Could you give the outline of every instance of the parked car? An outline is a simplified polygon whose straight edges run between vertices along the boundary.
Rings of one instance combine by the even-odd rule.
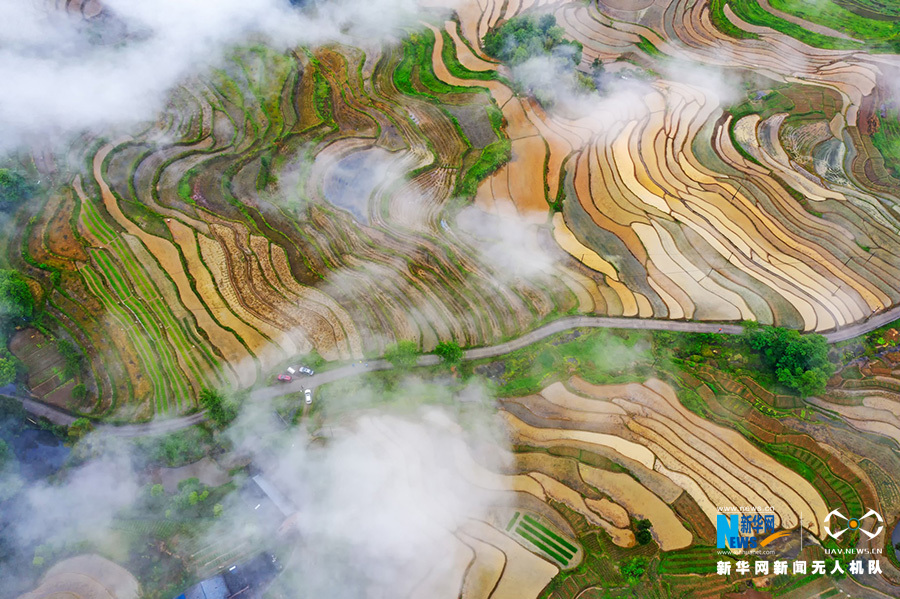
[[[277,380],[280,381],[284,382],[288,382],[292,381],[292,377],[290,375],[284,374],[280,374],[277,376]]]
[[[305,389],[304,393],[305,397],[305,401],[308,406],[312,403],[312,393],[310,389]]]
[[[303,366],[299,366],[297,369],[298,372],[304,374],[311,376],[314,375],[314,371],[311,369],[307,367]]]

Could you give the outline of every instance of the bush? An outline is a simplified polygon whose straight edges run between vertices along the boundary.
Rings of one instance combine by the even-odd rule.
[[[80,401],[86,398],[87,394],[87,390],[85,385],[83,383],[79,383],[72,388],[71,394],[74,399]]]
[[[441,342],[435,347],[434,353],[440,357],[441,357],[444,362],[450,364],[455,364],[460,362],[463,356],[463,351],[459,344],[455,341],[454,340]]]
[[[63,375],[64,380],[76,377],[81,372],[83,361],[83,357],[76,346],[64,339],[60,339],[57,343],[57,349],[65,361],[65,365]]]
[[[634,557],[620,566],[620,571],[624,578],[625,578],[629,585],[633,585],[637,584],[646,571],[648,562],[644,557]]]
[[[409,340],[404,340],[386,348],[384,358],[392,364],[395,368],[402,369],[408,369],[415,366],[420,352],[417,343]]]
[[[70,440],[77,441],[81,439],[93,430],[93,424],[88,418],[79,418],[72,423],[68,428],[68,436]]]
[[[200,392],[199,396],[199,400],[202,406],[206,409],[207,415],[212,423],[219,428],[223,428],[229,424],[237,415],[237,409],[233,401],[225,396],[222,392],[204,387]]]

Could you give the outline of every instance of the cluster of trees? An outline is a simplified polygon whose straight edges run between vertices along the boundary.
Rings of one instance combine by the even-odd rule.
[[[404,340],[389,346],[385,349],[384,358],[396,368],[402,370],[407,370],[416,366],[420,352],[419,347],[415,341]],[[444,363],[450,365],[457,364],[462,360],[464,352],[458,342],[452,340],[439,342],[434,350],[434,354],[440,357]]]
[[[637,584],[646,571],[648,563],[647,559],[643,557],[635,557],[623,563],[620,567],[620,571],[624,578],[625,578],[629,585],[633,586]]]
[[[512,18],[499,27],[490,31],[484,36],[483,45],[485,52],[511,66],[517,66],[534,57],[553,55],[568,57],[573,65],[580,63],[583,50],[582,44],[576,41],[565,39],[565,30],[556,23],[555,15],[545,14],[539,17],[531,14],[523,14]]]
[[[10,169],[0,169],[0,211],[11,211],[33,196],[36,190],[36,186],[20,174]]]
[[[171,496],[167,496],[163,485],[159,484],[152,485],[149,490],[150,502],[152,506],[165,508],[165,518],[171,518],[176,515],[183,517],[201,517],[211,515],[219,518],[223,512],[223,505],[217,502],[210,507],[207,503],[210,495],[210,489],[196,478],[190,478],[178,482],[178,492]]]
[[[834,366],[828,361],[828,343],[822,335],[804,335],[795,330],[773,327],[762,327],[750,325],[746,328],[745,337],[746,343],[759,354],[764,366],[774,372],[778,381],[786,387],[795,391],[804,397],[823,393],[828,380],[834,372]]]
[[[652,535],[650,531],[652,524],[649,519],[640,519],[633,522],[636,532],[635,538],[640,545],[648,545],[652,540]]]
[[[207,412],[208,419],[218,428],[223,428],[233,421],[238,412],[238,405],[235,398],[226,396],[223,392],[207,388],[203,388],[198,396],[200,403]]]
[[[196,426],[161,436],[151,436],[138,439],[136,443],[141,450],[139,454],[146,462],[144,466],[152,464],[170,467],[178,467],[199,460],[216,449],[212,433],[207,428]]]
[[[514,68],[513,86],[517,92],[530,94],[545,107],[565,103],[580,95],[597,92],[600,69],[595,66],[590,77],[576,69],[582,60],[583,48],[581,42],[564,39],[565,30],[557,24],[554,16],[550,14],[539,16],[526,14],[514,17],[484,36],[484,47],[486,52]]]
[[[26,324],[33,319],[36,309],[34,298],[24,277],[18,272],[11,270],[0,270],[0,386],[14,382],[20,362],[8,351],[7,346],[9,335],[16,326]]]

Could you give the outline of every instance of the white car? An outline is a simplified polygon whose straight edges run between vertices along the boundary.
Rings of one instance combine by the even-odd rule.
[[[305,402],[309,406],[312,402],[312,392],[309,388],[304,390]]]
[[[314,375],[314,371],[311,369],[307,367],[303,366],[299,366],[297,369],[298,372],[311,376]]]

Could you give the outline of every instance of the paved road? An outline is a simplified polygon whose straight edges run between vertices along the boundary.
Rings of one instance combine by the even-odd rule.
[[[830,344],[848,340],[865,334],[892,322],[900,319],[900,305],[889,310],[876,314],[865,320],[831,332],[823,334]]]
[[[524,334],[512,340],[494,345],[464,351],[463,360],[473,360],[501,356],[556,334],[576,328],[612,328],[636,330],[656,330],[678,332],[739,334],[744,330],[740,325],[649,319],[584,316],[569,316],[554,321]],[[252,392],[251,399],[256,400],[267,399],[301,392],[306,388],[314,389],[318,386],[368,372],[391,369],[391,364],[382,358],[343,366],[308,377],[299,378],[287,384],[279,384]],[[101,425],[97,429],[116,436],[131,437],[167,433],[193,426],[205,418],[204,412],[181,417],[129,425]],[[857,337],[900,318],[900,305],[861,322],[823,335],[829,343],[836,343]],[[25,407],[29,412],[47,417],[54,421],[47,413],[54,413],[54,418],[75,420],[72,416],[45,405],[29,400],[23,400],[29,402]],[[418,358],[418,365],[425,366],[437,364],[440,360],[436,355],[425,355]]]
[[[28,398],[18,397],[14,397],[22,402],[24,409],[30,414],[40,417],[44,417],[54,424],[64,426],[70,426],[76,419],[76,417],[54,407],[49,406]]]

